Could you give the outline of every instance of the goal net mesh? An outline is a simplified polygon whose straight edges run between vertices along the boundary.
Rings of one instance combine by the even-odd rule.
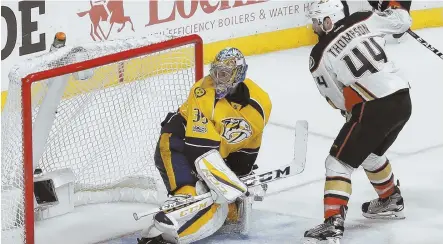
[[[8,96],[2,116],[2,152],[1,179],[2,237],[6,231],[14,231],[17,243],[25,242],[25,206],[33,203],[33,199],[24,199],[24,185],[33,182],[25,182],[24,167],[40,168],[44,173],[67,168],[73,171],[75,178],[75,205],[106,202],[128,201],[135,202],[159,202],[165,191],[153,160],[160,129],[160,124],[168,112],[174,111],[186,100],[190,88],[196,80],[196,66],[195,45],[191,43],[168,47],[167,42],[157,51],[151,51],[120,60],[121,54],[128,50],[153,45],[151,41],[143,38],[109,41],[73,47],[64,47],[56,51],[47,53],[17,65],[9,72]],[[23,135],[23,109],[28,109],[22,102],[22,79],[28,75],[37,72],[51,70],[87,60],[96,63],[97,67],[77,72],[70,72],[66,74],[32,83],[31,88],[32,133],[34,162],[24,162],[24,140],[31,135]],[[99,58],[111,54],[114,61],[109,63],[100,63]]]

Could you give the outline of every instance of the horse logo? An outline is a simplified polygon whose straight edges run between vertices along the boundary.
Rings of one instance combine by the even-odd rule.
[[[95,42],[97,37],[100,40],[107,40],[113,27],[115,23],[123,25],[117,29],[118,34],[125,28],[126,22],[130,22],[132,31],[135,31],[131,17],[125,15],[124,13],[123,0],[90,0],[90,4],[91,6],[90,10],[84,11],[76,14],[80,17],[84,17],[88,13],[91,21],[90,35]],[[100,22],[106,22],[110,23],[110,27],[106,36],[100,25]],[[99,34],[98,29],[100,32]]]

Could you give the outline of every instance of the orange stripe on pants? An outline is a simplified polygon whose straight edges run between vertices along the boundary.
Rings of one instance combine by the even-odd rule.
[[[336,158],[338,158],[347,142],[353,130],[357,123],[356,121],[351,127],[347,135],[346,136],[344,141],[340,147],[340,148],[336,156]]]

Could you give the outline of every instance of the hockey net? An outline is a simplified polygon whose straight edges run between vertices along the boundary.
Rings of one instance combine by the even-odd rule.
[[[144,38],[109,41],[73,47],[64,47],[56,51],[47,53],[15,66],[9,74],[8,96],[2,116],[2,156],[1,175],[2,239],[13,231],[14,243],[34,243],[34,215],[39,210],[35,208],[33,176],[35,169],[41,169],[43,173],[66,168],[72,170],[75,176],[74,192],[75,206],[94,203],[125,201],[146,202],[159,202],[164,191],[162,183],[153,161],[155,149],[160,131],[160,124],[168,112],[175,111],[187,97],[190,86],[203,76],[202,42],[199,36],[192,35],[178,38],[153,42]]]

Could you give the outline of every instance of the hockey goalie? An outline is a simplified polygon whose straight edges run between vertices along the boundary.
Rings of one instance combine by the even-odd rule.
[[[210,197],[167,211],[161,211],[153,215],[153,224],[142,231],[142,237],[138,240],[138,244],[171,243],[190,243],[208,237],[227,224],[235,225],[241,221],[243,209],[248,207],[246,203],[248,188],[239,178],[252,173],[261,143],[263,131],[269,119],[272,105],[268,94],[246,76],[248,66],[242,53],[237,48],[225,48],[218,53],[211,64],[210,74],[199,81],[191,88],[188,98],[179,108],[177,112],[168,114],[162,123],[161,133],[155,153],[155,162],[170,196],[163,206],[189,198],[209,193]]]

